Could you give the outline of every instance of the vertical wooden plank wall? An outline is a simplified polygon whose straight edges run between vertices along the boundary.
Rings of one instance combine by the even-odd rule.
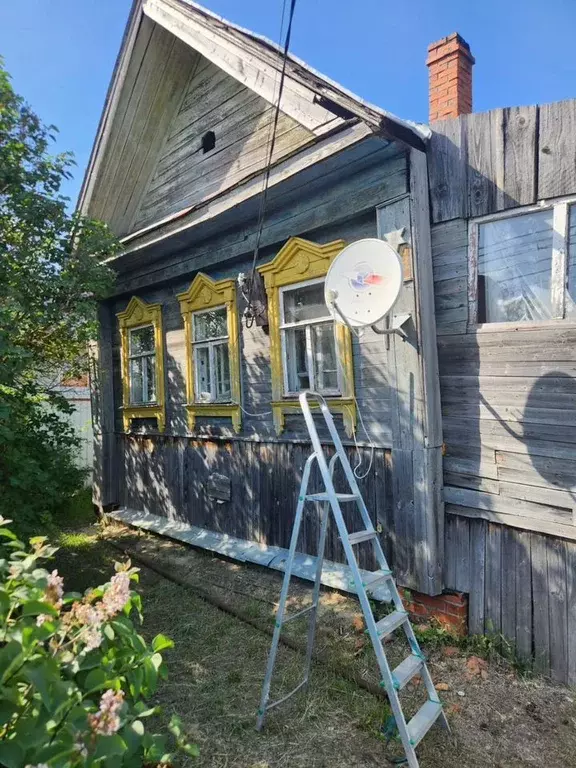
[[[429,161],[433,264],[444,441],[444,497],[447,503],[444,574],[446,588],[469,593],[469,631],[502,633],[524,658],[533,656],[537,669],[560,681],[576,683],[576,531],[574,523],[576,465],[576,323],[477,329],[468,326],[468,221],[472,218],[531,204],[544,199],[576,194],[576,100],[546,105],[503,109],[434,123]]]

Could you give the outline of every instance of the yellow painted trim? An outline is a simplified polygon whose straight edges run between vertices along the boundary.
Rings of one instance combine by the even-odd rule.
[[[339,414],[342,416],[345,431],[348,437],[352,437],[356,429],[357,421],[356,406],[354,398],[342,397],[326,398],[326,402],[332,413]],[[272,402],[273,421],[277,434],[281,434],[285,427],[285,416],[293,412],[301,412],[299,400],[285,400]],[[311,401],[309,404],[312,409],[320,406]]]
[[[149,304],[134,296],[124,311],[117,314],[121,338],[121,366],[122,376],[123,406],[122,410],[124,431],[129,433],[132,419],[137,418],[156,418],[159,432],[164,432],[166,424],[165,409],[164,360],[164,350],[161,303]],[[130,403],[129,358],[129,329],[152,324],[154,328],[156,367],[156,382],[157,402],[152,404],[138,404],[134,405]]]
[[[297,400],[286,398],[284,394],[284,385],[280,323],[280,288],[289,285],[295,285],[301,282],[324,277],[333,260],[346,244],[343,240],[334,241],[325,245],[321,245],[293,236],[283,247],[272,261],[258,268],[264,279],[268,300],[268,308],[272,386],[272,404],[274,424],[278,436],[284,430],[285,414],[299,407]],[[335,322],[336,351],[340,366],[343,391],[341,396],[327,400],[333,412],[342,414],[347,435],[351,437],[356,426],[356,407],[354,397],[354,378],[351,334],[348,326]]]
[[[187,290],[177,296],[184,321],[186,350],[186,376],[188,424],[191,431],[195,430],[196,420],[199,416],[230,417],[235,433],[241,432],[240,349],[239,325],[236,302],[236,290],[235,281],[231,279],[214,281],[202,273],[198,273]],[[195,403],[194,364],[192,349],[192,313],[223,305],[226,307],[229,342],[229,354],[232,403]]]

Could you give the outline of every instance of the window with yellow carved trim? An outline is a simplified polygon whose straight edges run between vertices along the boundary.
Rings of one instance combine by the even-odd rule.
[[[161,304],[146,304],[137,297],[132,297],[125,311],[118,313],[121,338],[123,398],[123,419],[125,431],[129,431],[134,419],[156,419],[159,431],[165,430],[164,378],[164,361]]]
[[[229,417],[236,432],[241,429],[239,330],[236,303],[236,288],[233,280],[214,281],[200,272],[185,293],[177,295],[184,320],[187,353],[186,357],[187,407],[189,427],[194,432],[198,417]]]
[[[272,379],[272,409],[276,431],[279,435],[284,430],[285,414],[299,410],[298,393],[305,390],[314,390],[326,396],[331,410],[342,415],[347,434],[351,437],[356,425],[356,408],[354,396],[352,345],[349,328],[333,321],[324,300],[324,279],[332,261],[345,245],[344,241],[336,241],[322,246],[299,238],[291,238],[279,252],[273,261],[260,267],[267,291]]]

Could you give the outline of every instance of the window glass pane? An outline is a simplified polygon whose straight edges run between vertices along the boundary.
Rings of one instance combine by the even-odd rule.
[[[129,331],[130,333],[130,354],[135,355],[147,353],[152,353],[155,351],[154,342],[154,329],[151,325]]]
[[[196,400],[200,402],[209,402],[213,400],[210,383],[210,360],[208,347],[195,347],[195,364],[196,386]]]
[[[569,211],[568,255],[568,277],[566,301],[566,317],[576,318],[576,205],[571,205]]]
[[[552,255],[552,209],[487,223],[479,225],[478,276],[478,318],[480,322],[493,322],[543,320],[551,318],[550,283]]]
[[[227,312],[226,308],[222,308],[200,313],[193,314],[194,336],[194,341],[204,341],[213,338],[223,337],[228,335],[227,326]]]
[[[145,380],[146,390],[144,394],[145,396],[145,402],[156,402],[156,359],[154,355],[143,358],[146,373]]]
[[[144,391],[143,372],[143,358],[137,358],[130,360],[130,399],[131,403],[142,403],[144,400],[143,395]]]
[[[313,350],[316,377],[316,387],[319,392],[330,390],[334,391],[338,391],[338,382],[337,361],[333,323],[326,323],[319,325],[311,326]]]
[[[285,331],[286,357],[288,388],[289,392],[296,392],[310,388],[310,378],[308,368],[306,349],[306,328],[294,328]]]
[[[292,323],[329,317],[329,313],[324,300],[324,281],[310,285],[299,287],[283,292],[284,323]]]
[[[229,362],[229,350],[228,343],[214,345],[215,386],[216,395],[216,399],[221,402],[231,401],[230,371]]]

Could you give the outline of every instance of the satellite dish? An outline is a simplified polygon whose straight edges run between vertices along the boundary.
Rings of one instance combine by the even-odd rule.
[[[384,318],[392,309],[398,298],[403,282],[402,262],[397,252],[384,240],[372,238],[357,241],[344,248],[333,261],[328,271],[325,282],[325,301],[334,319],[354,327],[374,325]]]

